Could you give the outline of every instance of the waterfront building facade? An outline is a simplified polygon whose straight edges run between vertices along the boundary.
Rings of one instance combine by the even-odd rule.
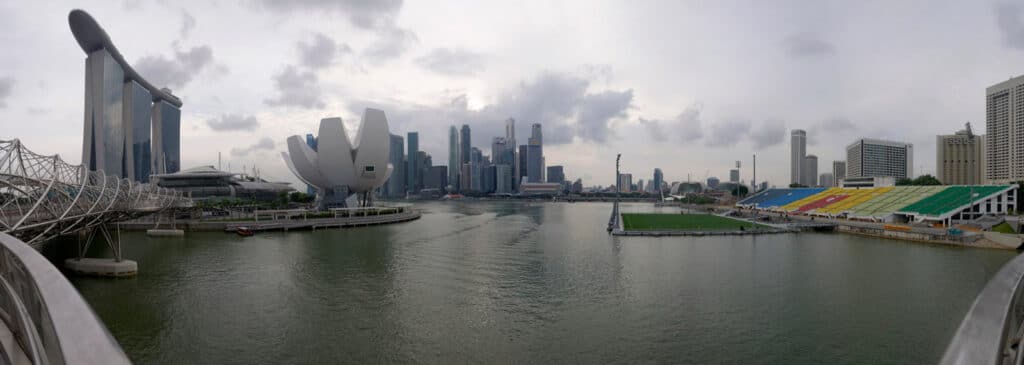
[[[879,177],[890,176],[897,179],[913,177],[913,144],[907,143],[881,140],[877,139],[861,138],[847,146],[847,179],[855,177]]]
[[[984,160],[985,154],[985,135],[975,135],[968,125],[967,129],[961,130],[952,135],[940,135],[936,137],[936,178],[945,185],[975,185],[984,184],[985,179],[984,170],[985,164]]]
[[[180,170],[180,109],[168,102],[164,101],[154,102],[152,107],[153,149],[153,157],[155,160],[153,172],[161,174],[173,173]]]
[[[1024,179],[1024,76],[1019,76],[991,86],[986,89],[986,110],[985,163],[985,174],[987,182],[995,184],[1007,183]]]
[[[406,182],[406,190],[411,193],[415,193],[418,192],[420,183],[419,177],[420,167],[418,141],[418,132],[407,132],[407,159],[406,174],[405,178]]]

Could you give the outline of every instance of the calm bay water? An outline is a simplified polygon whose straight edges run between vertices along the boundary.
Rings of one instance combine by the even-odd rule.
[[[592,203],[430,203],[417,204],[426,212],[421,220],[396,225],[340,230],[265,233],[246,238],[216,232],[190,233],[184,238],[150,238],[138,233],[125,234],[125,255],[140,263],[139,277],[120,280],[73,278],[75,285],[136,363],[181,364],[189,363],[248,364],[397,362],[402,363],[861,363],[880,364],[933,363],[937,361],[970,304],[991,275],[1014,256],[1014,252],[947,247],[833,234],[770,235],[755,237],[611,237],[604,231],[611,205]],[[652,211],[648,205],[630,205],[624,211]],[[47,251],[56,261],[61,250]]]

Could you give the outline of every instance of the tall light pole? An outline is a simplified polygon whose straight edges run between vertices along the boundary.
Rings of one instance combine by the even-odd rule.
[[[617,154],[616,161],[615,177],[616,191],[616,201],[618,201],[620,197],[620,189],[621,191],[620,182],[620,164],[621,154]]]

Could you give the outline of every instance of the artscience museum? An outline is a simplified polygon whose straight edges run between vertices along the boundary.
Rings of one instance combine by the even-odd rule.
[[[287,152],[282,152],[283,157],[290,170],[303,182],[317,189],[318,203],[321,209],[347,207],[353,204],[349,198],[357,194],[357,206],[370,206],[372,202],[373,190],[383,185],[392,173],[394,167],[388,163],[389,151],[389,128],[385,113],[380,110],[367,108],[364,112],[355,140],[350,141],[347,135],[341,118],[326,118],[321,120],[318,134],[312,147],[300,136],[294,135],[287,138]]]

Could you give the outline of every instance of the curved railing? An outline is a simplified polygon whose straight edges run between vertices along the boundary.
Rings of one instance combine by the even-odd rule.
[[[26,358],[33,364],[131,364],[126,355],[76,290],[54,266],[36,250],[12,236],[0,232],[0,318],[14,336],[14,343],[20,348],[7,348],[0,342],[0,363],[18,363],[17,358]]]
[[[1024,360],[1021,354],[1021,341],[1024,330],[1024,291],[1022,287],[1024,276],[1024,255],[1019,255],[1004,266],[988,283],[975,300],[952,340],[940,363],[945,365],[960,364],[1021,364]]]
[[[191,201],[179,192],[158,187],[152,184],[142,184],[131,180],[108,176],[101,171],[89,171],[84,165],[72,165],[65,162],[57,155],[48,156],[35,153],[24,147],[18,139],[8,141],[0,140],[0,232],[15,235],[31,245],[37,245],[52,237],[94,227],[108,222],[122,220],[172,207],[186,207],[191,205]]]

